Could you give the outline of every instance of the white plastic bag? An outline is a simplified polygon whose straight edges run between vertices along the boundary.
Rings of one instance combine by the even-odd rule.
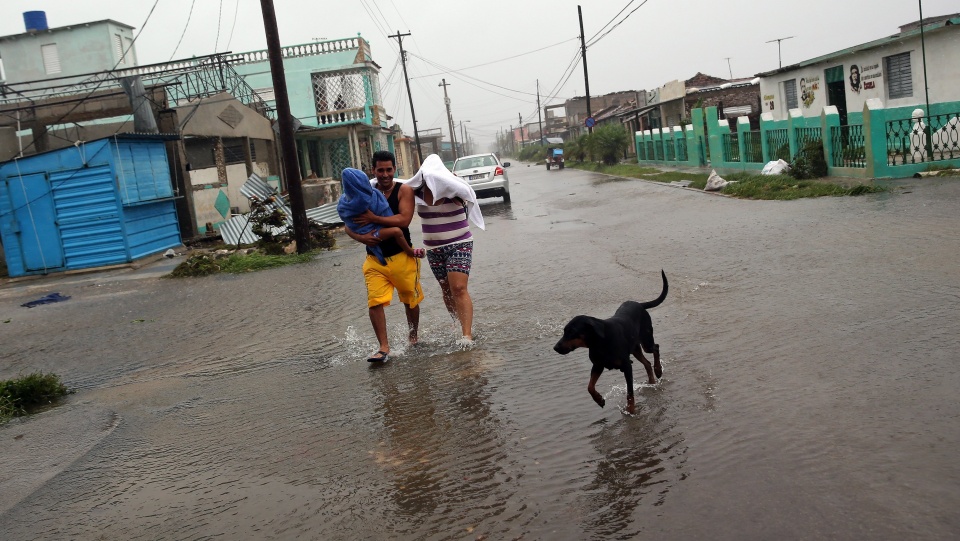
[[[790,169],[790,165],[782,159],[775,161],[771,161],[766,164],[761,172],[762,175],[778,175],[787,173]]]
[[[704,191],[718,191],[722,190],[725,186],[733,182],[727,181],[718,175],[715,170],[712,170],[708,178]]]

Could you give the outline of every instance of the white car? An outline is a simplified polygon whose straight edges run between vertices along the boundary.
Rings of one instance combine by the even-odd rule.
[[[454,174],[463,179],[474,189],[478,198],[485,197],[502,197],[505,203],[510,203],[509,181],[505,169],[510,166],[510,162],[501,162],[495,154],[487,153],[460,157],[454,162],[452,170]]]

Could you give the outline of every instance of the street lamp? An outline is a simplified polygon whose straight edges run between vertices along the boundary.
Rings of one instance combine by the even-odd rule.
[[[465,154],[471,154],[467,150],[467,144],[466,133],[463,125],[465,121],[469,124],[470,120],[462,120],[458,122],[460,122],[461,134],[461,141]]]

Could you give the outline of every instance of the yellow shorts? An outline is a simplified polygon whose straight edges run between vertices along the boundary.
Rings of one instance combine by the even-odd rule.
[[[389,305],[393,296],[393,290],[396,289],[401,302],[414,308],[422,301],[424,297],[420,283],[420,259],[411,257],[402,252],[396,255],[386,258],[386,265],[382,265],[375,256],[367,255],[363,265],[363,272],[368,294],[368,308],[380,305]]]

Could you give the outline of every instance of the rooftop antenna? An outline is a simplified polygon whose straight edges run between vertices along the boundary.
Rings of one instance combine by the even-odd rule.
[[[775,41],[778,43],[778,55],[780,68],[782,68],[782,58],[781,53],[780,55],[781,49],[780,42],[785,40],[794,38],[796,36],[790,36],[788,37],[778,38],[765,42],[767,43],[771,43]]]

